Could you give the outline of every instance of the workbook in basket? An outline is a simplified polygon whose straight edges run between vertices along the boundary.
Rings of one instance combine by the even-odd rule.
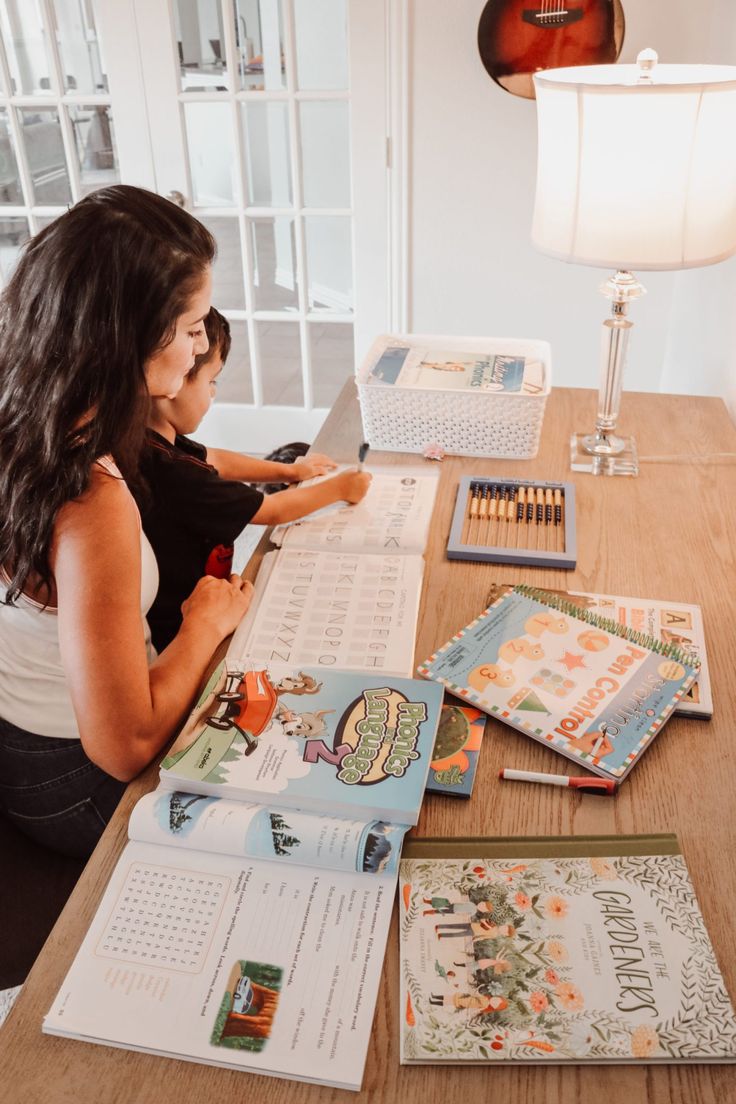
[[[531,458],[537,454],[546,401],[551,389],[551,354],[548,342],[532,339],[524,339],[416,334],[382,335],[375,340],[356,375],[364,435],[373,449],[423,453],[430,444],[456,455]]]
[[[400,1014],[401,1062],[410,1064],[715,1063],[736,1062],[736,1019],[676,836],[633,836],[483,839],[407,840],[400,866]]]
[[[582,609],[554,594],[519,585],[501,596],[474,621],[461,630],[418,668],[420,675],[439,682],[451,692],[598,775],[620,782],[637,762],[698,676],[699,660],[689,653]]]

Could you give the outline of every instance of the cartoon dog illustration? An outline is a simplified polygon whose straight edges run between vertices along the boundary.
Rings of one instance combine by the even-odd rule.
[[[297,736],[307,740],[318,739],[328,730],[323,718],[327,715],[336,712],[332,710],[321,710],[314,712],[306,712],[296,713],[279,703],[274,719],[280,724],[284,735],[292,737]]]

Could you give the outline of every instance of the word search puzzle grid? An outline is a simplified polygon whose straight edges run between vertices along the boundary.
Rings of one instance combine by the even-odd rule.
[[[95,949],[99,956],[138,964],[163,967],[187,973],[196,973],[201,970],[230,886],[230,878],[145,863],[132,863]]]
[[[422,557],[297,551],[284,549],[279,555],[253,623],[246,651],[258,660],[296,662],[306,666],[332,666],[342,669],[372,670],[395,674],[411,674],[414,640],[423,568]]]

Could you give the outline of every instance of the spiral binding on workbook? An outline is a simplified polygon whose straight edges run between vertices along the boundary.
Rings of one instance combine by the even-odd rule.
[[[663,656],[677,661],[693,669],[700,669],[700,658],[684,651],[676,645],[663,642],[648,634],[631,629],[610,618],[606,618],[579,607],[566,599],[542,589],[523,584],[517,584],[512,589],[517,592],[540,602],[563,613],[593,625],[605,631],[630,641]]]

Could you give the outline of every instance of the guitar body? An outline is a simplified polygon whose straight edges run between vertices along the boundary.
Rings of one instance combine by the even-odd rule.
[[[489,74],[504,90],[529,98],[534,98],[533,74],[540,70],[567,66],[615,63],[620,53],[624,34],[624,16],[620,0],[494,0],[488,0],[481,15],[478,31],[478,45],[482,63]]]

